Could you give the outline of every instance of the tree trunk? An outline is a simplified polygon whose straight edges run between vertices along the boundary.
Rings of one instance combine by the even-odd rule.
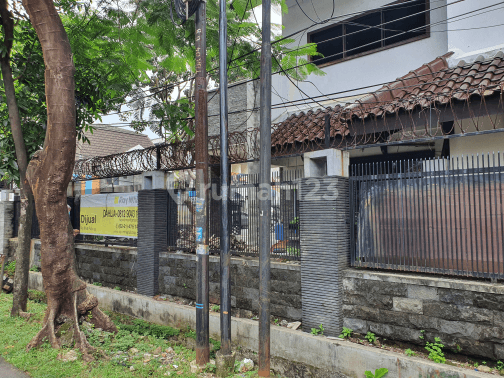
[[[80,349],[85,358],[92,358],[88,352],[93,349],[88,343],[84,334],[80,331],[79,322],[81,317],[91,313],[88,319],[98,327],[108,331],[118,331],[110,319],[99,310],[97,299],[86,291],[86,284],[76,275],[73,232],[67,210],[67,201],[66,190],[72,176],[75,158],[76,140],[76,122],[74,68],[70,46],[66,33],[52,0],[23,0],[23,5],[29,15],[42,47],[45,66],[45,86],[48,117],[48,123],[44,148],[34,155],[28,167],[27,176],[33,191],[41,234],[41,258],[43,282],[48,304],[42,329],[27,346],[28,350],[41,344],[46,337],[54,349],[61,346],[58,330],[65,322],[76,346]]]
[[[20,216],[18,236],[18,243],[15,256],[16,266],[14,281],[13,306],[11,312],[11,316],[19,316],[20,312],[27,312],[27,298],[31,237],[31,233],[33,209],[33,197],[30,186],[26,179],[26,174],[28,159],[26,148],[24,142],[18,108],[15,93],[14,83],[10,63],[10,52],[12,45],[14,27],[14,23],[7,4],[7,0],[0,0],[0,17],[4,33],[4,45],[6,52],[4,56],[0,58],[0,62],[7,103],[10,124],[16,151],[16,156],[20,177],[20,187],[21,201]]]

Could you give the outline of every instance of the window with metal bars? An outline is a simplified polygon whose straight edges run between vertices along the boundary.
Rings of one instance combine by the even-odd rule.
[[[331,64],[344,60],[372,53],[403,44],[412,42],[429,36],[429,0],[419,0],[396,3],[379,10],[366,13],[308,34],[308,42],[317,43],[317,51],[324,56],[314,56],[310,59],[319,66]]]

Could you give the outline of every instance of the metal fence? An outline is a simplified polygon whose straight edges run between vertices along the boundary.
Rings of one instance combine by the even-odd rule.
[[[12,220],[13,230],[13,238],[18,236],[19,223],[20,217],[20,209],[21,207],[20,196],[14,196],[14,212]],[[78,214],[77,216],[75,203],[73,197],[67,197],[67,203],[71,208],[70,216],[72,224],[74,229],[78,229],[79,227]],[[38,220],[35,208],[34,208],[32,220],[31,237],[33,239],[40,239],[40,229]]]
[[[272,217],[270,238],[271,244],[271,255],[275,257],[296,260],[300,259],[299,218],[299,194],[297,179],[302,178],[302,170],[292,170],[272,173],[271,209]],[[259,252],[259,205],[258,201],[259,179],[257,174],[239,175],[233,175],[230,190],[230,207],[231,253],[236,255],[257,256]],[[169,190],[168,213],[168,245],[170,250],[179,250],[189,252],[195,252],[195,188],[181,188],[177,181]],[[210,191],[210,202],[208,231],[209,235],[209,249],[211,253],[219,253],[221,228],[220,219],[220,186],[218,182],[213,182]]]
[[[351,167],[351,230],[352,252],[351,261],[353,266],[436,273],[498,279],[504,278],[504,156],[499,153],[469,156],[420,160],[408,160],[357,165]]]

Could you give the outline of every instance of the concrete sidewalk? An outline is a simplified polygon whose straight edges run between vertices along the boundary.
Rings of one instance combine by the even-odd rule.
[[[0,358],[0,378],[25,378],[30,376],[27,374],[18,370],[13,366],[7,362],[1,357]]]

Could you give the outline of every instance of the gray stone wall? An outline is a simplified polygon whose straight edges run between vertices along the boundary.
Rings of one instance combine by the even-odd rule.
[[[460,353],[496,359],[504,359],[504,285],[476,281],[410,274],[376,272],[364,270],[348,269],[343,280],[344,290],[344,326],[364,335],[369,331],[389,339],[404,341],[424,345],[426,340],[433,341],[434,337],[440,337],[447,349],[456,350]],[[425,340],[419,339],[421,329],[425,331]]]
[[[259,111],[249,112],[244,110],[259,107],[259,84],[257,79],[256,81],[234,85],[228,89],[228,109],[229,113],[228,120],[228,131],[231,133],[237,131],[242,131],[252,126],[249,121],[256,118],[255,116]],[[220,114],[220,99],[218,89],[208,92],[209,103],[208,101],[208,114],[210,115],[208,119],[208,136],[215,136],[220,134],[220,117],[215,115]]]
[[[292,320],[301,320],[301,290],[300,265],[293,263],[271,263],[271,315]],[[196,255],[185,254],[161,253],[160,258],[160,278],[159,283],[160,293],[187,298],[194,300],[196,291]],[[241,310],[242,316],[251,316],[250,311],[257,312],[259,301],[259,267],[258,260],[254,258],[231,258],[231,296],[232,306],[234,310],[233,315]],[[209,270],[210,288],[209,293],[210,303],[220,304],[220,259],[216,256],[210,256]]]
[[[137,291],[137,248],[131,247],[106,247],[101,245],[87,244],[77,244],[75,249],[77,273],[89,284],[97,282],[108,288],[120,287],[122,290]],[[273,316],[285,318],[289,320],[301,320],[301,288],[300,265],[296,263],[281,263],[271,262],[271,312]],[[162,252],[160,256],[159,279],[159,294],[170,295],[194,300],[196,291],[196,255]],[[248,317],[258,310],[258,301],[259,271],[258,260],[254,258],[237,258],[231,258],[231,288],[233,315]],[[220,304],[220,260],[218,256],[210,256],[210,302],[214,304]],[[31,266],[40,266],[40,241],[35,241],[31,254]],[[9,239],[9,250],[14,251],[17,244],[17,239]]]
[[[98,245],[84,244],[77,244],[75,249],[77,270],[78,274],[89,283],[99,282],[104,286],[112,288],[119,287],[124,290],[135,291],[137,282],[136,277],[136,271],[137,253],[136,248],[130,247],[106,247]]]

